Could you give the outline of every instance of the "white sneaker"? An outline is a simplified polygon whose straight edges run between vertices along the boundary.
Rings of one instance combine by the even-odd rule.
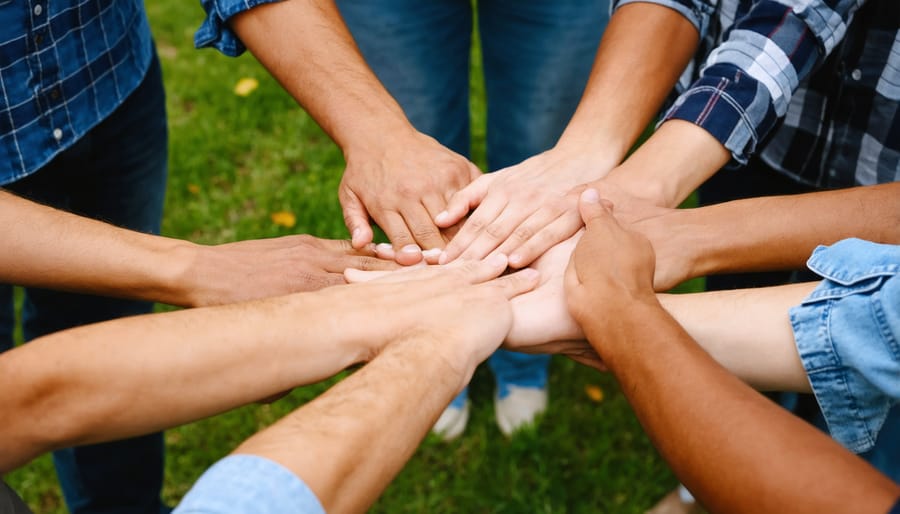
[[[457,407],[450,405],[445,409],[435,424],[432,429],[432,433],[440,437],[445,441],[451,441],[459,437],[464,431],[469,417],[470,409],[470,402],[467,398],[462,408]]]
[[[508,437],[521,428],[528,424],[534,423],[537,416],[546,410],[548,401],[547,388],[540,388],[509,386],[509,394],[501,399],[496,396],[494,402],[496,419],[501,432]]]

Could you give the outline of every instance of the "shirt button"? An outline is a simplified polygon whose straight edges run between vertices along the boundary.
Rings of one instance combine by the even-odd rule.
[[[52,134],[54,138],[54,139],[58,141],[62,139],[63,133],[62,135],[62,130],[59,128],[57,128],[53,130]]]
[[[38,4],[34,6],[33,13],[35,16],[39,16],[42,14],[43,10],[43,9],[42,5]]]
[[[857,81],[861,79],[862,75],[861,70],[859,69],[853,69],[851,73],[851,77],[852,79]]]

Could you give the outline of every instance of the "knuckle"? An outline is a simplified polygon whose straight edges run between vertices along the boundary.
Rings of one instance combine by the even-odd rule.
[[[524,242],[530,240],[536,233],[534,229],[528,226],[523,225],[517,228],[513,233],[513,238]]]
[[[508,235],[507,229],[503,226],[497,223],[491,223],[484,228],[484,233],[491,238],[495,240],[499,240],[504,238]]]

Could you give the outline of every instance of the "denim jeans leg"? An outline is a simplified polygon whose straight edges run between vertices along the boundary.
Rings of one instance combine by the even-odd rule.
[[[167,171],[167,134],[164,97],[159,62],[155,59],[142,84],[112,115],[90,131],[77,143],[36,173],[10,185],[10,189],[26,197],[83,215],[135,230],[151,233],[159,233]],[[160,501],[163,473],[163,440],[161,432],[123,441],[66,449],[54,452],[54,461],[68,507],[74,514],[101,513],[157,514],[168,510]],[[24,339],[29,340],[67,328],[152,311],[151,303],[58,292],[28,287],[23,308]]]
[[[583,93],[603,31],[608,21],[609,3],[605,0],[549,0],[530,2],[510,0],[481,0],[478,5],[487,101],[487,153],[489,169],[493,171],[516,164],[553,146],[567,125]],[[546,386],[550,357],[545,355],[528,355],[500,350],[488,360],[497,379],[498,395],[502,398],[507,394],[509,385],[542,388]]]
[[[0,353],[8,350],[13,347],[13,336],[15,328],[15,318],[13,292],[13,286],[6,284],[0,284]]]
[[[433,137],[445,146],[467,157],[470,152],[469,95],[469,72],[472,20],[471,7],[469,1],[451,0],[338,0],[337,4],[366,61],[389,92],[398,102],[409,120],[416,129]]]

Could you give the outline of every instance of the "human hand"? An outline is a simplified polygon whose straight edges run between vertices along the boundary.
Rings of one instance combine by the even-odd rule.
[[[447,227],[461,221],[470,210],[474,211],[456,235],[448,244],[439,262],[446,263],[458,258],[480,259],[494,251],[510,256],[510,266],[516,268],[525,267],[551,247],[573,235],[583,225],[577,210],[578,195],[583,188],[582,184],[609,171],[608,167],[597,165],[581,157],[561,150],[552,149],[527,159],[519,164],[478,178],[450,198],[446,211],[438,215],[435,221],[440,227]]]
[[[392,243],[397,262],[405,265],[414,264],[422,259],[422,250],[432,250],[436,261],[438,251],[446,245],[440,229],[432,220],[444,209],[450,197],[481,174],[477,167],[465,158],[441,145],[431,137],[418,132],[411,132],[398,136],[386,144],[372,148],[350,148],[346,154],[347,165],[339,189],[339,197],[343,210],[345,223],[351,234],[353,247],[362,248],[373,240],[370,218],[382,228]]]
[[[571,316],[566,305],[563,282],[565,271],[573,250],[583,231],[553,247],[532,263],[532,267],[539,271],[541,279],[537,287],[533,290],[512,299],[511,303],[513,310],[513,325],[503,347],[508,350],[529,353],[561,354],[597,369],[605,370],[601,360],[586,340],[580,327]]]
[[[598,190],[591,188],[582,193],[579,203],[579,211],[586,225],[586,230],[573,253],[565,274],[565,291],[569,311],[586,333],[591,332],[590,328],[603,328],[617,318],[616,314],[630,308],[637,302],[658,304],[653,288],[653,279],[655,259],[653,247],[645,237],[636,231],[623,228],[613,216],[613,205],[607,200],[601,200]]]
[[[373,245],[369,245],[360,250],[353,249],[348,240],[327,240],[308,235],[294,235],[276,238],[243,241],[213,246],[192,245],[190,263],[176,284],[184,290],[182,304],[188,306],[209,306],[319,289],[327,286],[345,283],[342,273],[347,268],[382,270],[397,269],[396,262],[375,258]]]
[[[465,379],[460,386],[465,384],[476,366],[497,349],[509,332],[512,322],[512,310],[509,300],[534,288],[539,280],[539,273],[531,268],[497,278],[507,267],[507,258],[502,255],[496,255],[483,261],[459,261],[447,266],[423,266],[391,272],[378,272],[347,269],[345,275],[352,288],[340,288],[340,292],[353,291],[355,301],[361,302],[359,313],[364,319],[352,325],[365,327],[365,336],[376,344],[377,351],[395,341],[417,339],[422,344],[430,342],[435,345],[435,353],[451,363],[456,363]]]

